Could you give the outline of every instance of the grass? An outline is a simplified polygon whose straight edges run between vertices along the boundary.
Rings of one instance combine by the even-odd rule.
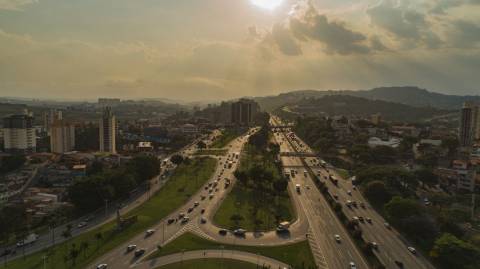
[[[222,156],[226,155],[228,151],[227,149],[204,149],[200,150],[199,149],[196,153],[195,151],[195,155],[207,155]]]
[[[223,130],[221,135],[214,141],[210,147],[213,148],[223,148],[236,138],[240,136],[242,133],[241,131],[234,129],[227,129]]]
[[[182,262],[167,265],[156,268],[159,269],[226,269],[224,268],[231,269],[258,269],[257,265],[250,263],[241,261],[226,259],[204,259],[202,260],[199,259],[195,260],[190,260]]]
[[[186,233],[168,244],[163,248],[155,252],[148,258],[150,259],[184,251],[200,250],[207,249],[219,249],[243,251],[253,253],[257,253],[260,255],[272,258],[290,265],[294,268],[315,268],[315,261],[307,241],[304,241],[290,245],[266,247],[256,246],[245,246],[226,244],[221,244],[201,238],[189,233]]]
[[[350,174],[349,171],[348,171],[344,169],[337,168],[336,171],[343,179],[348,179],[350,178]]]
[[[115,228],[116,226],[115,222],[110,222],[95,229],[60,244],[43,252],[38,252],[27,256],[26,259],[19,258],[9,263],[7,268],[14,269],[39,269],[43,268],[43,261],[42,256],[47,255],[46,267],[50,269],[57,269],[64,268],[75,269],[84,268],[95,259],[99,257],[138,234],[142,232],[153,225],[186,202],[212,175],[215,170],[217,161],[212,158],[199,158],[194,160],[189,164],[183,164],[178,167],[170,179],[157,193],[152,196],[150,200],[130,212],[127,216],[137,216],[137,222],[120,232],[116,232]],[[85,250],[80,252],[75,263],[71,262],[65,262],[64,257],[74,244],[77,249],[87,241],[89,247]],[[102,234],[101,239],[97,234]],[[0,268],[5,268],[3,263]]]
[[[287,191],[277,196],[273,196],[274,190],[269,190],[268,192],[260,193],[252,186],[243,184],[239,181],[233,188],[231,192],[226,198],[216,213],[213,220],[219,226],[231,229],[240,228],[240,227],[249,231],[267,231],[272,230],[282,221],[292,221],[294,217],[294,210]],[[271,155],[259,153],[251,145],[247,145],[240,161],[240,170],[245,172],[257,164],[262,164],[262,168],[272,171],[274,178],[278,179],[282,176]],[[258,203],[258,196],[263,196],[266,202],[261,203],[255,216],[254,214],[255,203]],[[232,216],[238,215],[242,217],[238,220],[232,220]]]

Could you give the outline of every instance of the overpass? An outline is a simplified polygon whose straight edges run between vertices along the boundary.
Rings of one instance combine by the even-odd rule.
[[[283,157],[299,157],[303,158],[308,157],[321,157],[320,155],[315,153],[309,152],[280,152],[280,156]]]

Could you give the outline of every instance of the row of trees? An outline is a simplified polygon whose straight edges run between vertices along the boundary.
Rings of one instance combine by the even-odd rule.
[[[13,155],[11,156],[6,156],[0,159],[0,174],[3,173],[7,173],[17,169],[21,167],[26,161],[26,159],[24,155]]]
[[[89,175],[85,177],[77,179],[68,189],[68,194],[69,198],[79,212],[87,212],[98,208],[103,205],[105,200],[111,201],[127,197],[132,190],[144,183],[153,177],[159,174],[160,170],[160,165],[159,161],[156,157],[140,155],[134,158],[124,166],[107,169],[103,168],[100,164],[94,163],[89,171]]]

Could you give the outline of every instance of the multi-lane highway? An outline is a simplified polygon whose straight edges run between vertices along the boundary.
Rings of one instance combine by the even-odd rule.
[[[359,191],[353,185],[350,179],[344,179],[330,166],[322,167],[318,165],[318,158],[305,158],[306,163],[310,165],[312,169],[327,185],[332,195],[338,196],[338,201],[343,205],[343,209],[348,218],[363,217],[364,221],[359,223],[363,233],[363,237],[369,242],[374,242],[378,245],[378,249],[374,251],[386,268],[398,268],[400,264],[403,264],[403,268],[433,269],[434,267],[426,258],[419,254],[413,254],[407,248],[409,244],[400,234],[387,224],[385,220],[370,206],[368,202]],[[313,150],[296,136],[291,142],[296,151],[308,153],[313,153]],[[328,179],[331,176],[338,178],[338,186]],[[347,206],[347,201],[356,202],[357,206]],[[366,207],[361,207],[362,203]],[[367,219],[371,220],[371,224]]]

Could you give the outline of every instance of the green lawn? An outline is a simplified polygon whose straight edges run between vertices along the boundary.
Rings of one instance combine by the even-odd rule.
[[[111,222],[56,246],[54,249],[49,249],[47,252],[46,268],[53,269],[69,268],[70,269],[83,268],[95,259],[109,251],[150,227],[166,216],[171,212],[185,203],[213,174],[215,170],[217,161],[212,158],[199,158],[194,160],[189,164],[182,164],[175,171],[171,178],[151,199],[128,214],[130,216],[136,215],[138,219],[136,223],[130,226],[122,232],[115,232],[115,223]],[[20,258],[8,264],[7,268],[20,269],[39,269],[44,268],[42,257],[46,252],[37,252],[37,253],[27,256],[25,260]],[[84,251],[80,251],[75,263],[71,262],[65,262],[64,258],[71,249],[73,244],[77,250],[84,242],[88,243],[88,248]],[[102,238],[96,239],[98,234],[102,234]],[[2,262],[0,268],[5,268]]]
[[[218,225],[230,229],[234,229],[240,227],[249,231],[267,231],[272,230],[277,226],[278,222],[285,221],[293,221],[294,217],[294,210],[287,191],[278,196],[272,196],[273,190],[263,193],[259,193],[252,184],[246,186],[240,182],[237,182],[216,213],[213,220]],[[276,179],[281,178],[281,173],[271,157],[261,154],[254,150],[252,146],[247,145],[241,158],[240,167],[240,171],[245,171],[257,164],[261,164],[264,169],[271,171]],[[262,196],[264,200],[258,207],[257,215],[254,215],[254,208],[259,196]],[[242,216],[240,220],[231,220],[234,215]]]
[[[225,259],[200,259],[196,260],[190,260],[178,263],[171,264],[159,267],[156,269],[258,269],[257,265],[241,261]]]
[[[237,130],[231,129],[227,129],[223,130],[221,135],[214,141],[210,147],[213,148],[223,148],[229,144],[232,141],[238,137],[242,134],[242,132]]]
[[[149,259],[176,253],[183,251],[187,251],[207,249],[221,249],[222,247],[226,250],[235,250],[255,253],[278,260],[296,268],[315,268],[315,264],[313,256],[307,241],[303,241],[298,243],[282,246],[264,247],[246,246],[232,245],[228,244],[224,245],[198,237],[192,234],[188,233],[181,236],[168,244],[162,249],[152,254]]]
[[[350,178],[350,174],[348,170],[337,168],[336,171],[343,179],[348,179]]]

